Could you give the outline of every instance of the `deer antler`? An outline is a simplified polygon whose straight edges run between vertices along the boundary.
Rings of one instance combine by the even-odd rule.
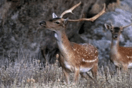
[[[72,13],[73,10],[81,4],[81,2],[79,2],[79,3],[75,5],[69,9],[63,12],[60,16],[61,19],[65,14],[70,13]]]
[[[126,28],[132,25],[132,23],[126,26],[120,28],[122,29]]]
[[[104,3],[104,7],[102,11],[93,17],[91,18],[82,18],[74,20],[73,19],[69,19],[66,21],[93,21],[97,19],[99,17],[105,13],[106,5]]]

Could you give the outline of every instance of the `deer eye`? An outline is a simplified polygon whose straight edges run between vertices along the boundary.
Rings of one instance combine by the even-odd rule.
[[[112,30],[109,31],[114,32]]]
[[[55,22],[57,24],[61,24],[59,22]]]

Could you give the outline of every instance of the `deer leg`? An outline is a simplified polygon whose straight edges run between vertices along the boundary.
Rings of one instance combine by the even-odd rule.
[[[81,77],[83,77],[87,80],[89,80],[89,78],[93,81],[95,81],[93,82],[97,84],[96,80],[92,77],[86,72],[82,73],[80,73],[81,75]]]
[[[75,70],[74,79],[74,83],[77,83],[79,76],[80,71],[79,68],[76,68]]]
[[[95,64],[91,70],[92,74],[95,79],[97,79],[97,76],[98,64]]]
[[[66,81],[67,84],[69,84],[69,73],[65,70],[63,68],[63,71]]]
[[[91,70],[92,74],[94,76],[92,77],[87,73],[87,76],[94,81],[94,83],[96,83],[97,84],[97,81],[95,79],[97,79],[97,70],[98,70],[98,64],[95,64]],[[93,77],[94,77],[94,78]]]
[[[93,79],[88,73],[84,72],[82,73],[81,71],[80,75],[81,73],[81,77],[86,78],[84,79],[88,80],[90,79],[88,78]]]
[[[97,83],[97,81],[91,76],[87,73],[86,73],[89,78],[94,81],[94,83],[98,84]]]
[[[125,66],[124,64],[122,69],[124,72],[128,72],[128,67],[126,63]]]
[[[84,79],[88,80],[88,76],[87,76],[86,72],[82,72],[80,73],[81,77],[86,78]]]

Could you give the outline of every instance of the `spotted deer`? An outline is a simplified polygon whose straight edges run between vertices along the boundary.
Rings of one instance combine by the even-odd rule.
[[[119,45],[119,40],[121,32],[131,25],[132,25],[132,24],[126,25],[128,26],[120,27],[115,27],[111,24],[104,24],[105,28],[110,30],[112,35],[112,39],[111,43],[112,41],[111,45],[110,56],[111,60],[115,65],[116,66],[119,68],[122,68],[123,71],[127,71],[129,69],[127,68],[132,68],[132,47],[123,47]]]
[[[105,13],[105,4],[103,10],[99,13],[93,17],[88,19],[88,18],[72,19],[64,19],[63,16],[68,13],[72,13],[73,10],[81,4],[81,2],[80,2],[69,9],[63,12],[59,17],[54,13],[52,15],[53,19],[51,19],[48,21],[41,21],[40,24],[41,26],[54,32],[54,35],[56,39],[60,53],[59,56],[59,61],[61,65],[64,75],[66,79],[66,83],[70,84],[69,83],[69,73],[73,72],[74,74],[74,81],[75,83],[78,82],[78,78],[80,73],[83,77],[88,78],[89,76],[87,72],[90,70],[92,71],[94,77],[96,78],[98,66],[98,54],[97,47],[96,49],[93,45],[85,43],[83,44],[79,44],[72,42],[69,41],[67,36],[65,32],[65,27],[66,29],[65,23],[69,22],[84,21],[93,21],[97,19],[99,17]]]

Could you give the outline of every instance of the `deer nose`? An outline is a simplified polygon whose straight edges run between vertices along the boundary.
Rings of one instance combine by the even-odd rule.
[[[117,38],[118,36],[119,35],[114,35],[113,38]]]
[[[45,21],[41,21],[39,24],[42,26],[45,26],[46,24],[46,22]]]

